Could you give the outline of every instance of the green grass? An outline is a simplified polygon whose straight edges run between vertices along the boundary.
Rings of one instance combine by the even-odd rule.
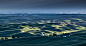
[[[29,46],[27,45],[32,46],[72,46],[85,45],[86,44],[85,39],[86,41],[86,36],[82,37],[83,36],[73,36],[64,38],[58,37],[60,38],[54,37],[37,37],[39,36],[40,36],[40,35],[42,31],[45,35],[45,36],[49,35],[53,35],[53,33],[57,33],[55,34],[60,35],[64,33],[68,33],[77,34],[75,33],[79,34],[82,33],[86,33],[86,25],[81,25],[83,24],[79,25],[78,25],[64,24],[66,25],[58,24],[55,23],[68,23],[73,22],[78,23],[82,23],[86,22],[86,20],[82,20],[86,18],[79,19],[78,17],[74,18],[70,17],[70,19],[63,19],[59,18],[58,20],[43,20],[37,21],[38,24],[33,24],[34,23],[35,23],[36,19],[33,23],[32,21],[32,24],[27,24],[29,23],[23,22],[25,24],[19,24],[21,23],[17,24],[12,23],[4,25],[0,25],[0,38],[4,38],[8,36],[9,40],[0,41],[0,43],[11,44],[9,45],[16,46],[20,46],[18,45],[23,46]],[[20,38],[18,39],[13,39],[12,40],[11,35],[20,36]],[[69,17],[65,16],[63,17],[67,18]],[[32,37],[34,36],[36,35],[38,36],[36,37]],[[30,36],[28,37],[22,37],[24,36]],[[59,17],[54,17],[57,18]]]
[[[64,25],[60,25],[62,24],[57,25],[56,22],[55,23],[49,24],[50,23],[46,24],[48,23],[44,24],[11,24],[5,25],[1,25],[0,30],[1,28],[0,33],[4,32],[2,33],[7,36],[15,35],[18,34],[16,35],[23,33],[27,33],[26,32],[29,34],[34,35],[40,35],[42,31],[45,35],[46,36],[50,34],[53,34],[54,32],[58,35],[65,33],[69,33],[76,32],[84,30],[86,30],[86,29],[85,25],[72,25],[70,24],[66,25],[68,24]],[[77,19],[72,19],[72,18],[69,20],[65,19],[67,20],[61,20],[60,23],[62,23],[69,22],[67,23],[71,22],[75,22],[75,21],[78,23],[82,22],[80,21],[86,22],[84,20],[76,18]],[[10,31],[15,31],[15,33],[13,33]],[[9,32],[11,33],[9,34],[5,32]],[[42,19],[41,21],[43,21]],[[78,21],[76,21],[76,20],[77,20]],[[63,21],[65,22],[62,22]],[[40,23],[41,23],[41,22],[40,21]],[[39,32],[39,33],[38,34],[38,32]],[[22,35],[23,35],[24,34],[22,34]],[[2,36],[3,36],[3,35],[2,34]],[[28,36],[29,36],[30,35],[28,35]]]
[[[22,45],[20,46],[28,45],[35,46],[33,45],[37,46],[41,46],[39,45],[46,46],[44,45],[49,46],[75,46],[85,44],[86,43],[85,39],[86,40],[84,37],[85,37],[86,37],[86,36],[83,37],[79,36],[72,36],[70,37],[64,37],[66,38],[61,37],[57,38],[59,37],[30,37],[24,38],[12,39],[1,41],[0,42],[6,44],[14,46],[15,44],[17,46]],[[8,43],[8,41],[9,41],[9,42]]]

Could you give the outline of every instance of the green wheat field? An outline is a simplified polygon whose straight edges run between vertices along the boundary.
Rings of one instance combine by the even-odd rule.
[[[0,24],[1,22],[0,27],[0,39],[3,38],[7,37],[9,39],[7,40],[0,40],[0,44],[7,44],[11,46],[86,46],[86,35],[82,36],[83,35],[79,35],[67,37],[48,37],[48,35],[53,35],[53,33],[58,34],[56,35],[60,35],[64,33],[79,34],[85,34],[86,32],[86,15],[84,14],[72,14],[66,15],[66,14],[64,15],[60,14],[62,15],[54,14],[31,14],[27,15],[29,14],[25,14],[21,15],[19,14],[17,15],[0,15]],[[15,39],[11,39],[13,38],[10,36],[15,35],[16,38]],[[40,36],[42,32],[43,33],[46,34],[42,37]],[[21,38],[17,38],[18,36]],[[3,46],[5,45],[0,45]]]

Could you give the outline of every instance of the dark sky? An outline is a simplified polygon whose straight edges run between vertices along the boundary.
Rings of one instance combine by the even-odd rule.
[[[85,12],[86,10],[86,0],[0,0],[0,12],[30,12],[28,13],[35,12]]]

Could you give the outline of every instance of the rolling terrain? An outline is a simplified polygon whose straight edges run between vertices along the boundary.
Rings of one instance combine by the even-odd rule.
[[[86,41],[86,36],[81,36],[81,35],[66,37],[65,38],[59,37],[60,38],[56,37],[40,37],[40,34],[43,33],[46,35],[44,36],[53,35],[53,33],[57,33],[55,34],[60,35],[64,33],[79,34],[81,34],[86,33],[86,18],[85,20],[86,16],[84,15],[56,15],[58,14],[53,15],[47,14],[49,15],[44,14],[46,15],[31,15],[33,16],[27,15],[19,15],[21,16],[16,15],[10,16],[12,15],[0,16],[1,17],[0,20],[1,24],[0,25],[0,38],[4,38],[7,37],[10,39],[8,40],[0,41],[0,43],[9,44],[13,46],[21,45],[21,46],[25,45],[26,46],[30,45],[31,46],[37,46],[35,45],[40,46],[46,46],[44,45],[50,46],[54,46],[52,45],[57,46],[57,45],[59,46],[63,46],[61,45],[68,46],[76,46],[84,44],[86,44],[85,39]],[[12,39],[11,36],[14,35],[15,35],[16,38],[18,36],[21,37],[21,38]],[[34,37],[35,36],[37,37]],[[17,45],[14,45],[15,44]]]

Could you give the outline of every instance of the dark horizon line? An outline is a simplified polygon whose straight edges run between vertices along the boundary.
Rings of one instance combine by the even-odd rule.
[[[0,15],[12,15],[19,14],[17,15],[26,14],[24,15],[28,14],[26,15],[31,14],[53,14],[64,15],[86,15],[86,12],[85,14],[79,13],[70,13],[72,14],[66,13],[14,13],[6,14],[8,13],[3,13],[1,14],[0,12]]]

